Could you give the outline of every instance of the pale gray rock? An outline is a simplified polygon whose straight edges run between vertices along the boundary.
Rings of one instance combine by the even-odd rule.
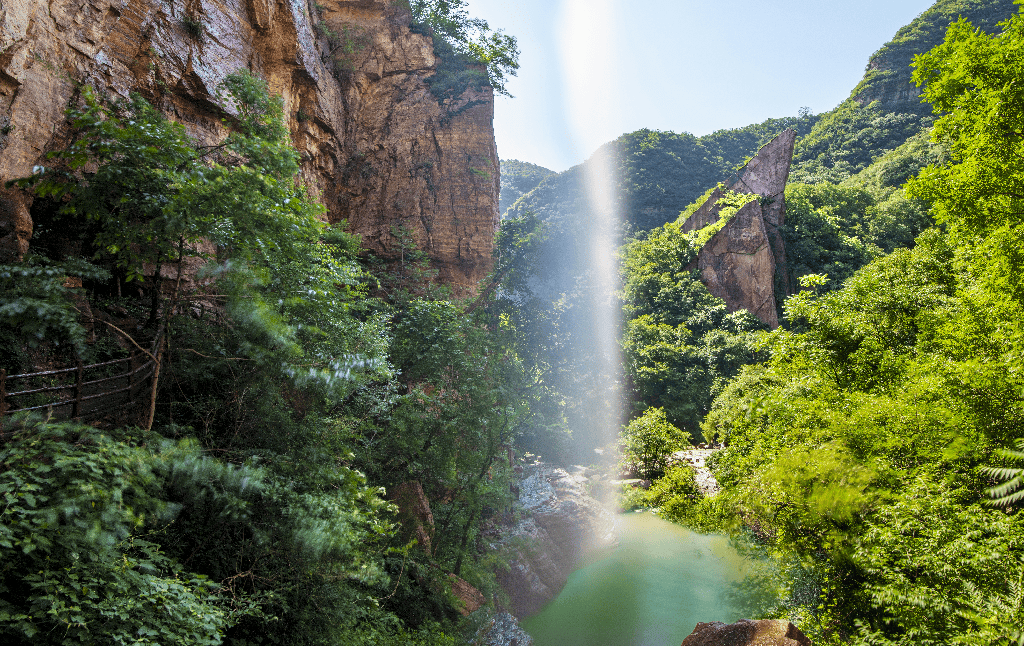
[[[697,448],[679,451],[670,454],[668,462],[670,466],[680,464],[691,467],[695,473],[695,480],[698,487],[705,496],[712,497],[720,492],[720,486],[706,463],[707,459],[719,449],[702,449]]]
[[[523,479],[519,484],[519,511],[521,518],[509,531],[504,532],[500,546],[510,551],[509,570],[497,572],[499,582],[509,596],[512,613],[521,618],[538,611],[560,592],[570,574],[583,556],[592,550],[614,545],[614,515],[587,493],[588,480],[583,467],[574,467],[572,472],[542,463],[525,466]]]
[[[517,619],[508,612],[500,612],[488,618],[470,643],[476,646],[533,646],[533,639],[521,627]]]

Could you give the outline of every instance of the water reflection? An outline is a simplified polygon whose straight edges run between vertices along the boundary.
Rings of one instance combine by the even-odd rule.
[[[747,572],[747,562],[732,549],[726,537],[699,535],[660,519],[648,512],[621,515],[619,528],[620,544],[597,556],[571,575],[563,592],[539,613],[521,623],[540,646],[678,646],[699,621],[734,622],[742,616],[724,597]]]

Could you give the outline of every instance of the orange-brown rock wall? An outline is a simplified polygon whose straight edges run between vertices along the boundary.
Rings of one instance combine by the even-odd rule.
[[[383,0],[6,0],[0,6],[0,181],[25,176],[51,151],[68,143],[63,111],[76,101],[82,83],[116,99],[137,91],[188,129],[197,140],[208,143],[222,138],[222,105],[215,93],[226,75],[247,67],[268,80],[271,90],[283,97],[294,143],[302,156],[302,179],[326,205],[330,221],[346,220],[373,253],[387,257],[399,253],[401,230],[408,231],[439,269],[439,279],[468,294],[490,269],[492,237],[498,218],[498,160],[493,137],[493,96],[489,89],[468,92],[443,104],[431,93],[427,82],[436,64],[431,38],[409,31],[409,13]],[[0,262],[22,254],[32,225],[25,218],[26,197],[8,191],[0,196]]]
[[[796,135],[794,130],[786,130],[762,148],[726,185],[729,190],[759,196],[735,213],[727,223],[704,244],[691,266],[700,272],[701,279],[711,294],[723,299],[729,311],[746,309],[772,329],[778,328],[778,299],[786,296],[791,290],[785,282],[785,248],[779,228],[785,222],[785,193]],[[683,232],[697,231],[718,221],[720,208],[718,202],[725,194],[717,188],[708,198],[682,225]]]
[[[710,239],[698,254],[697,265],[702,281],[710,293],[724,300],[730,311],[745,309],[773,329],[778,326],[774,285],[776,262],[766,229],[762,207],[758,201],[752,201],[739,210],[723,229]]]

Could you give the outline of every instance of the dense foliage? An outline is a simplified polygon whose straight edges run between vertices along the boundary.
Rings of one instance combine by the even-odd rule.
[[[146,353],[160,367],[145,431],[132,430],[114,415],[95,428],[28,417],[3,417],[0,487],[5,503],[0,531],[0,632],[5,643],[453,644],[465,640],[448,573],[459,575],[493,599],[495,555],[480,537],[510,511],[509,454],[530,418],[525,409],[533,379],[517,333],[489,290],[475,306],[453,301],[431,281],[421,253],[412,248],[403,263],[363,265],[358,238],[321,222],[322,209],[297,182],[297,155],[288,141],[280,99],[269,95],[265,83],[245,71],[229,76],[221,89],[229,135],[216,145],[201,147],[141,98],[108,105],[86,90],[70,117],[75,134],[71,145],[19,184],[35,192],[37,225],[36,259],[4,270],[3,336],[17,349],[34,348],[34,359],[55,362],[123,356],[133,348]],[[422,544],[408,527],[400,532],[394,508],[383,496],[409,482],[422,487],[433,506],[434,526]],[[4,369],[27,368],[4,354]],[[69,274],[84,278],[84,289],[66,281]]]
[[[457,98],[468,88],[489,85],[499,94],[511,96],[506,88],[507,77],[517,74],[519,52],[516,38],[498,30],[492,30],[485,20],[469,17],[465,0],[401,0],[408,3],[412,13],[414,30],[423,30],[434,38],[435,53],[440,59],[436,73],[428,80],[435,95],[442,99]]]
[[[950,26],[943,44],[916,59],[914,77],[937,112],[932,145],[919,136],[886,153],[883,142],[875,163],[840,183],[794,184],[787,189],[787,252],[805,289],[785,302],[786,326],[758,338],[753,345],[764,361],[746,366],[719,391],[703,424],[704,434],[727,444],[710,462],[723,491],[712,504],[697,491],[684,468],[669,471],[639,502],[660,505],[670,517],[704,528],[710,519],[732,528],[763,561],[764,569],[747,580],[743,591],[750,613],[790,618],[820,644],[1019,644],[1024,638],[1024,529],[1013,492],[1019,490],[1019,451],[1011,448],[1024,434],[1024,314],[1021,284],[1021,158],[1020,122],[1024,113],[1018,53],[1024,41],[1024,15],[1016,16],[992,36],[961,20]],[[933,215],[939,226],[925,227]]]

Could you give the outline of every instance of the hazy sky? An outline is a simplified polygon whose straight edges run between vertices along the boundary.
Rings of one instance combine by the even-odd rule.
[[[467,0],[470,13],[517,37],[521,51],[519,75],[507,85],[515,99],[497,99],[495,125],[499,156],[503,159],[520,159],[561,171],[586,159],[598,146],[620,135],[643,127],[702,135],[723,128],[740,127],[772,117],[794,116],[803,105],[818,113],[831,109],[848,96],[862,76],[869,57],[907,23],[932,4],[930,0],[572,0]]]

